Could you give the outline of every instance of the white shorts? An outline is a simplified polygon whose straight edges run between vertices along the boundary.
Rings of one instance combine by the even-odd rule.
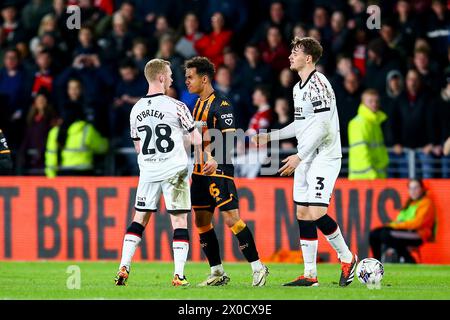
[[[189,183],[188,174],[188,169],[187,169],[180,171],[172,177],[162,181],[154,182],[150,182],[140,179],[136,193],[135,208],[138,211],[142,211],[146,212],[149,211],[156,212],[162,192],[164,197],[166,208],[168,212],[174,214],[178,213],[191,212],[191,204]]]
[[[339,174],[341,166],[341,159],[319,159],[315,158],[312,162],[301,162],[295,171],[294,176],[293,198],[295,203],[304,206],[319,206],[328,207],[336,180]]]

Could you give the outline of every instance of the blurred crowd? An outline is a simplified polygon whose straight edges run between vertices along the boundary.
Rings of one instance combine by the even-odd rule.
[[[183,101],[192,109],[197,97],[189,94],[184,84],[183,60],[199,55],[209,57],[216,66],[215,89],[229,97],[234,106],[237,126],[250,134],[267,128],[279,129],[290,123],[293,117],[292,88],[299,76],[289,70],[290,41],[295,37],[311,36],[320,41],[325,51],[316,68],[331,80],[336,95],[343,147],[348,148],[348,124],[358,113],[363,90],[372,89],[378,93],[377,104],[387,117],[381,125],[385,145],[393,150],[390,154],[391,166],[402,163],[405,148],[417,150],[424,177],[450,177],[450,164],[443,155],[443,146],[450,134],[450,24],[448,2],[441,0],[389,1],[337,0],[285,0],[281,1],[209,0],[3,0],[0,9],[0,126],[8,140],[18,174],[43,174],[45,165],[45,151],[49,129],[73,118],[74,114],[93,125],[109,142],[110,153],[133,146],[129,134],[129,113],[133,105],[148,89],[142,70],[148,60],[155,57],[170,60],[175,80],[169,94]],[[135,174],[137,169],[134,155],[120,157],[115,174]],[[381,15],[379,28],[368,29],[366,7],[371,4],[379,5]],[[80,29],[68,29],[68,20],[74,21],[73,13],[65,11],[68,5],[78,5],[81,13]],[[287,150],[295,148],[295,139],[282,141],[281,148]],[[405,168],[393,176],[403,177],[408,174]],[[437,175],[431,166],[439,166]]]

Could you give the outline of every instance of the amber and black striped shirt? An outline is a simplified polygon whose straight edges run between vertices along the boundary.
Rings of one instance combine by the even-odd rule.
[[[202,121],[202,135],[209,129],[216,129],[222,131],[223,143],[223,159],[215,158],[218,163],[218,167],[215,174],[212,176],[222,176],[228,178],[232,178],[234,175],[234,167],[231,161],[231,150],[227,150],[226,145],[227,145],[226,140],[231,138],[230,133],[235,132],[235,123],[233,107],[227,98],[215,91],[207,98],[203,100],[199,99],[197,101],[193,113],[194,121]],[[195,153],[195,161],[193,174],[201,175],[206,158],[204,151],[210,142],[205,140],[201,149],[197,149]],[[213,149],[212,155],[214,158],[215,154]]]

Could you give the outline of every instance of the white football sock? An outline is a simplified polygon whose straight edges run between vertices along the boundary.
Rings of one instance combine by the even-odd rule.
[[[210,267],[211,271],[211,274],[214,275],[222,275],[224,273],[224,269],[222,264],[221,264],[214,266]]]
[[[317,256],[318,240],[306,240],[300,239],[300,244],[304,262],[304,276],[308,278],[316,278],[317,276],[317,267],[316,262]]]
[[[131,261],[134,255],[136,249],[140,243],[142,238],[138,236],[133,234],[126,234],[123,241],[122,256],[122,257],[119,268],[122,266],[126,266],[127,270],[129,271],[130,269]]]
[[[174,260],[175,269],[174,270],[174,275],[177,274],[182,278],[184,277],[184,268],[186,263],[189,250],[189,242],[185,241],[179,241],[175,240],[172,244],[173,248]]]
[[[337,253],[339,258],[342,262],[349,263],[353,260],[353,256],[346,243],[343,237],[339,227],[338,227],[335,232],[329,235],[325,235],[328,241]]]
[[[259,259],[250,263],[251,265],[252,271],[255,272],[261,270],[263,267],[263,265]]]

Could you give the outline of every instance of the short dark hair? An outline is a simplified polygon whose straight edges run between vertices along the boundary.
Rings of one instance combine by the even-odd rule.
[[[323,49],[320,43],[315,39],[311,37],[302,37],[304,38],[295,37],[292,42],[291,44],[293,48],[301,48],[305,54],[313,56],[312,57],[313,63],[317,63],[321,56],[322,56],[323,50]]]
[[[215,67],[214,65],[208,58],[204,57],[195,57],[186,61],[184,65],[185,69],[194,68],[196,69],[196,73],[201,76],[205,76],[206,75],[210,80],[211,82],[214,78],[215,71]]]
[[[129,68],[133,69],[137,69],[137,67],[133,60],[129,58],[124,58],[126,59],[121,60],[119,64],[119,69],[125,69]]]
[[[270,88],[266,85],[257,85],[256,87],[255,85],[254,93],[255,91],[259,91],[261,92],[263,96],[265,96],[268,101],[270,100],[271,96],[270,92]]]

